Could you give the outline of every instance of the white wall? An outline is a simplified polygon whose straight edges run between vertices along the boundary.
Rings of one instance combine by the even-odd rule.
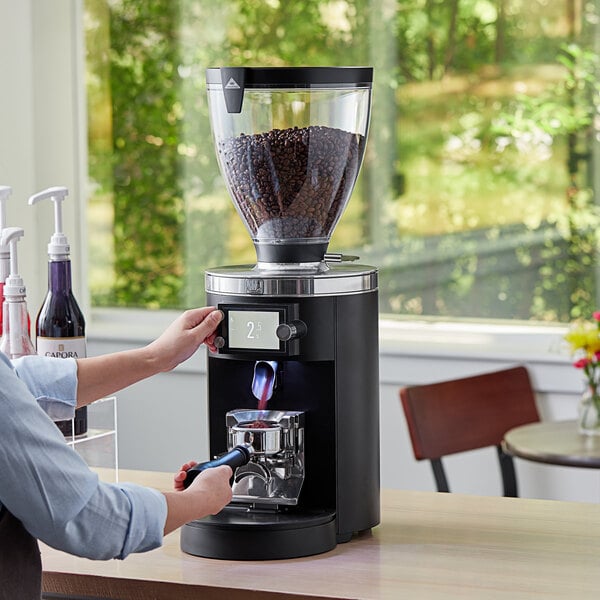
[[[64,228],[78,260],[73,262],[73,285],[78,299],[85,308],[88,304],[83,266],[85,262],[85,224],[84,220],[86,168],[87,161],[85,100],[83,82],[82,0],[0,0],[0,21],[2,28],[0,35],[0,184],[13,186],[13,195],[8,204],[7,221],[9,225],[23,227],[26,233],[19,246],[19,266],[27,287],[29,308],[34,316],[43,299],[47,283],[47,245],[53,230],[53,208],[50,203],[29,207],[26,201],[31,194],[51,186],[66,186],[71,192],[63,207]]]

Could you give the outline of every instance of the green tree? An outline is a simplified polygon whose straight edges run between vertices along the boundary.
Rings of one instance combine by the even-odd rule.
[[[203,302],[203,272],[208,266],[255,261],[251,241],[229,198],[218,170],[210,130],[204,80],[205,67],[225,65],[329,65],[372,64],[375,68],[371,129],[364,165],[352,199],[332,239],[333,249],[356,254],[381,268],[380,304],[383,312],[521,318],[568,318],[571,303],[585,296],[588,308],[594,300],[593,266],[580,259],[571,277],[574,296],[564,301],[565,266],[558,265],[565,255],[564,231],[581,232],[579,225],[592,229],[589,189],[581,180],[589,139],[578,129],[570,155],[579,169],[577,202],[566,203],[567,176],[558,167],[567,147],[562,135],[548,162],[503,146],[498,113],[508,117],[503,124],[514,132],[558,111],[558,105],[575,118],[575,106],[539,92],[558,72],[547,67],[566,38],[563,4],[502,0],[230,0],[85,0],[89,15],[99,23],[109,14],[110,51],[91,55],[89,93],[99,101],[90,103],[90,170],[100,197],[107,199],[114,214],[114,281],[109,290],[94,290],[95,304],[159,307],[196,305]],[[525,102],[513,103],[513,86],[526,84],[538,91]],[[99,38],[108,36],[92,21],[89,40],[92,54]],[[568,243],[582,249],[588,243],[572,234]],[[104,74],[109,73],[109,89],[96,87]]]
[[[111,45],[111,81],[114,164],[113,168],[115,261],[116,279],[111,302],[117,305],[177,306],[183,281],[182,242],[182,225],[184,217],[182,191],[178,182],[179,160],[178,151],[181,115],[179,111],[179,47],[177,43],[179,26],[178,4],[165,0],[123,0],[111,4],[110,23]]]

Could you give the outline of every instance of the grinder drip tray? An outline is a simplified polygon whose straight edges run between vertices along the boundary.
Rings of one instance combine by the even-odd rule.
[[[282,513],[266,511],[256,511],[227,506],[218,514],[188,523],[181,528],[180,548],[186,553],[203,557],[230,560],[268,560],[293,558],[323,553],[336,547],[336,524],[334,511],[316,511],[297,513]]]

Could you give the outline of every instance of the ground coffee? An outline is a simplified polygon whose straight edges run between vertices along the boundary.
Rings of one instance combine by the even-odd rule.
[[[305,128],[274,129],[264,133],[240,136],[223,140],[218,145],[222,167],[229,184],[230,191],[246,221],[253,237],[260,240],[329,237],[338,217],[344,209],[356,179],[365,147],[364,136],[329,127],[310,126]]]

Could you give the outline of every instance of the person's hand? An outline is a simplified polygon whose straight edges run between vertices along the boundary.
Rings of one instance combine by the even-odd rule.
[[[188,522],[216,514],[222,510],[232,499],[232,490],[230,482],[233,472],[230,466],[224,465],[207,469],[199,473],[187,489],[183,489],[183,479],[185,479],[185,469],[195,465],[194,461],[190,461],[183,466],[181,471],[176,474],[174,479],[175,491],[162,492],[167,502],[167,515],[164,528],[165,535]]]
[[[187,470],[197,465],[197,461],[189,461],[182,466],[180,471],[175,474],[174,479],[174,489],[177,491],[184,491],[184,481],[187,474]]]
[[[147,350],[151,353],[152,359],[160,365],[160,371],[169,371],[190,357],[202,343],[206,344],[211,351],[215,352],[214,341],[216,328],[223,317],[223,313],[213,307],[205,307],[185,311],[166,329],[160,337],[147,346]]]
[[[183,493],[197,498],[199,513],[205,515],[212,514],[216,514],[222,510],[232,499],[232,489],[230,484],[230,480],[233,474],[232,468],[226,465],[209,468],[203,471],[197,476]]]

